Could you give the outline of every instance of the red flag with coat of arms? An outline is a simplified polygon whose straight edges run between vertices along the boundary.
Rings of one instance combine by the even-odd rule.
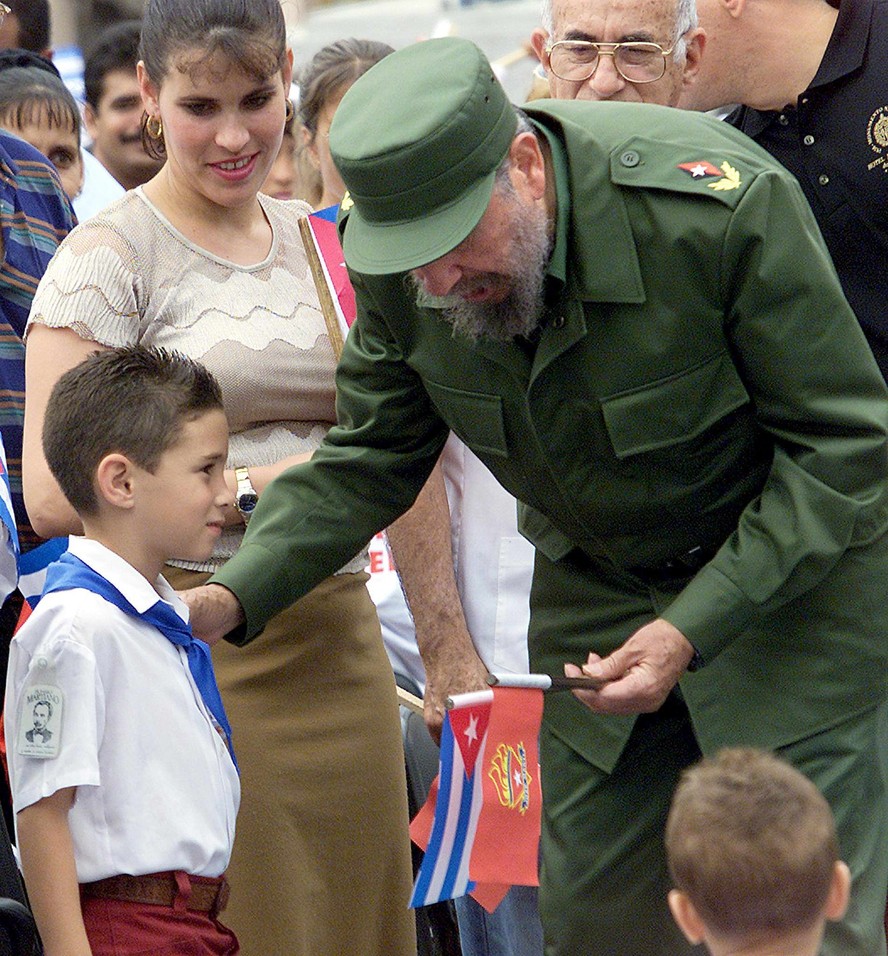
[[[496,688],[492,691],[455,696],[443,728],[439,774],[431,788],[428,800],[411,823],[411,837],[425,852],[410,905],[419,906],[469,893],[490,911],[494,910],[511,885],[538,885],[538,860],[541,813],[541,793],[539,777],[538,738],[542,709],[542,690],[530,688]]]

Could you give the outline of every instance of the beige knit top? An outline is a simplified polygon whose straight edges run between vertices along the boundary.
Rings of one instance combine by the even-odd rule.
[[[208,253],[180,234],[138,187],[71,232],[51,262],[35,295],[28,323],[70,328],[83,338],[111,347],[140,342],[181,352],[205,364],[220,381],[230,427],[229,466],[270,464],[294,453],[315,450],[335,419],[333,375],[335,360],[298,229],[298,220],[312,211],[305,203],[258,196],[274,235],[268,256],[253,266],[241,266]],[[237,550],[244,529],[239,526],[226,529],[209,563],[174,562],[184,567],[213,571]],[[360,555],[343,570],[359,570],[367,561]]]

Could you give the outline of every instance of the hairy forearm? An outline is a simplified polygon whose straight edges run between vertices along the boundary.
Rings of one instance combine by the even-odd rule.
[[[412,508],[388,529],[388,537],[414,620],[418,647],[426,670],[425,717],[431,729],[436,732],[440,726],[444,700],[451,695],[485,687],[486,668],[478,655],[467,627],[456,583],[452,555],[450,514],[440,465],[435,468]]]

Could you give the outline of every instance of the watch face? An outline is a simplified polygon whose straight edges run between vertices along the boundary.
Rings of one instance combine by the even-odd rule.
[[[255,508],[258,502],[258,495],[254,493],[244,493],[237,498],[237,510],[242,513],[251,513]]]

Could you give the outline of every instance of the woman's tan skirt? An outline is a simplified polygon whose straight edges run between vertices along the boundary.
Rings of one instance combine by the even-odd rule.
[[[237,933],[245,956],[416,956],[414,916],[407,906],[412,884],[404,764],[395,685],[363,574],[342,574],[331,577],[270,622],[263,633],[244,649],[222,642],[212,649],[217,678],[230,722],[241,775],[242,799],[229,875],[232,890],[224,921]],[[167,567],[164,574],[179,591],[204,582],[208,574]]]

